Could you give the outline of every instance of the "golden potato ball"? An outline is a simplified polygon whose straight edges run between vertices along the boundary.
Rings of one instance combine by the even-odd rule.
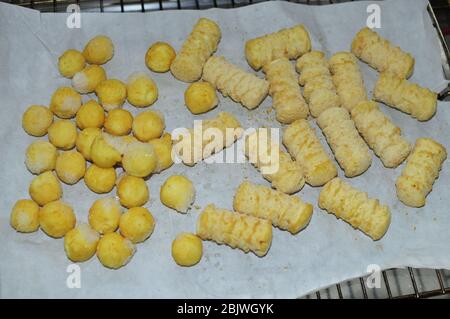
[[[81,106],[82,102],[81,95],[72,88],[70,87],[60,87],[52,94],[50,105],[50,109],[54,114],[60,118],[65,119],[73,118]]]
[[[75,124],[69,120],[58,120],[51,125],[48,130],[48,138],[50,142],[56,147],[64,150],[68,150],[72,149],[75,145],[77,137],[77,130]]]
[[[150,46],[146,53],[145,60],[146,66],[151,70],[155,72],[162,73],[169,71],[171,65],[176,56],[175,50],[167,43],[158,41]]]
[[[201,260],[203,252],[202,242],[199,237],[191,233],[180,233],[175,239],[172,244],[172,256],[174,260],[178,265],[187,267],[192,266],[196,264]]]
[[[113,232],[118,228],[120,220],[122,213],[122,209],[120,205],[116,199],[111,197],[107,197],[96,200],[91,207],[89,211],[88,219],[90,224],[92,228],[101,234],[105,234]]]
[[[120,234],[112,232],[105,235],[101,238],[97,246],[97,256],[99,260],[104,266],[108,268],[117,269],[127,264],[134,254],[136,250],[135,246],[130,240],[123,237]]]
[[[16,231],[26,233],[34,232],[38,230],[40,225],[39,218],[39,211],[40,209],[37,203],[32,200],[26,199],[19,199],[15,204],[11,212],[10,219],[10,224]]]
[[[68,258],[72,261],[77,262],[83,262],[89,260],[96,252],[97,245],[100,238],[99,234],[86,223],[81,223],[74,228],[66,233],[64,237],[64,249]]]
[[[131,130],[133,121],[133,116],[129,111],[122,109],[115,109],[108,112],[107,116],[105,120],[104,127],[106,132],[115,136],[121,136],[129,134]]]
[[[114,167],[114,165],[120,162],[122,158],[120,152],[107,142],[102,134],[97,136],[96,136],[92,144],[90,152],[90,156],[93,162],[98,166],[104,168],[109,168]]]
[[[99,194],[106,193],[110,192],[113,188],[116,182],[116,172],[114,168],[102,168],[94,164],[92,164],[86,171],[84,178],[84,181],[87,187],[94,192]]]
[[[67,184],[72,185],[78,182],[84,176],[86,169],[86,161],[81,153],[77,151],[69,151],[63,152],[57,157],[56,164],[55,170],[57,175],[61,181]]]
[[[211,84],[207,82],[197,82],[190,84],[184,94],[185,104],[192,114],[197,114],[204,113],[209,111],[215,107],[218,103],[218,99],[215,88]]]
[[[38,204],[42,206],[50,202],[55,201],[61,198],[62,194],[62,190],[61,185],[59,181],[55,175],[51,172],[47,171],[35,177],[31,182],[29,188],[29,193],[32,199]]]
[[[83,55],[86,60],[89,64],[94,64],[101,65],[109,61],[113,57],[114,51],[114,47],[112,41],[108,36],[102,35],[98,35],[91,39],[85,46],[83,51]]]
[[[74,75],[72,79],[72,87],[78,92],[82,94],[86,94],[94,92],[99,84],[107,79],[107,75],[103,67],[96,65],[90,65],[85,68]]]
[[[82,130],[86,128],[102,128],[105,120],[104,110],[99,103],[92,99],[87,102],[81,106],[77,113],[76,118],[76,123],[78,128]]]
[[[161,138],[159,138],[150,140],[148,143],[152,145],[154,150],[156,154],[157,163],[156,167],[155,172],[160,172],[172,166],[173,162],[172,157],[172,142],[171,135],[165,132]]]
[[[158,89],[155,82],[147,75],[144,73],[136,72],[131,75],[128,79],[127,84],[127,98],[129,103],[136,107],[146,107],[151,105],[157,100],[158,96]]]
[[[122,161],[122,166],[127,174],[138,177],[145,177],[151,174],[156,169],[157,165],[157,156],[151,144],[139,142],[136,142],[129,144],[123,156]]]
[[[47,107],[40,105],[30,105],[24,113],[22,119],[22,126],[25,132],[30,135],[38,137],[43,136],[47,134],[48,129],[53,122],[53,113]]]
[[[119,198],[121,205],[128,208],[143,206],[149,199],[149,191],[147,185],[143,179],[139,177],[124,175],[119,180],[117,186],[117,195]]]
[[[45,233],[51,237],[56,238],[61,238],[68,232],[75,227],[76,221],[76,217],[71,206],[64,202],[60,200],[56,200],[48,203],[43,206],[40,211],[39,216],[40,224],[41,228]]]
[[[128,239],[134,243],[139,243],[145,241],[152,233],[154,229],[155,223],[154,219],[150,211],[143,207],[135,207],[131,208],[121,216],[119,226],[120,231],[121,235]]]
[[[186,177],[181,175],[173,175],[168,178],[163,184],[160,190],[160,199],[163,204],[168,207],[176,210],[182,213],[186,213],[190,206],[193,202],[195,198],[195,189],[192,182]]]
[[[58,59],[58,65],[59,71],[61,75],[67,78],[71,78],[78,72],[84,69],[86,62],[84,57],[82,53],[77,50],[69,49],[64,52]]]
[[[104,133],[103,136],[106,142],[111,145],[122,155],[125,153],[131,143],[138,142],[138,141],[134,136],[130,135],[116,136],[106,133]]]
[[[155,111],[145,111],[137,115],[134,120],[132,125],[133,135],[138,139],[143,142],[147,142],[152,139],[159,138],[162,134],[165,127],[165,123],[163,115],[159,112]]]
[[[90,155],[92,143],[97,136],[102,134],[101,130],[98,128],[89,127],[82,130],[78,135],[76,141],[76,148],[83,156],[86,160],[90,161],[91,159]]]
[[[115,79],[108,79],[103,81],[95,87],[95,92],[98,98],[99,102],[107,112],[117,108],[121,108],[125,101],[127,96],[127,90],[126,86],[122,81]]]
[[[26,151],[26,157],[25,162],[26,166],[31,173],[36,174],[40,174],[46,171],[52,171],[55,167],[58,154],[56,147],[47,141],[37,140],[29,145]]]

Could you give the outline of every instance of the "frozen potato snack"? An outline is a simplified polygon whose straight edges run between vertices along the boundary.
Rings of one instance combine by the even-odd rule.
[[[276,59],[283,57],[290,59],[295,59],[311,50],[311,42],[308,31],[303,25],[300,24],[293,27],[282,29],[276,32],[269,34],[247,41],[245,45],[245,55],[249,64],[253,69],[258,70],[263,67],[268,63]]]
[[[72,86],[78,93],[85,94],[94,92],[98,85],[107,79],[106,71],[101,66],[97,65],[90,65],[75,74],[72,79]]]
[[[165,181],[161,187],[160,192],[160,199],[163,204],[168,207],[176,210],[181,213],[186,213],[194,201],[195,199],[195,188],[193,184],[187,177],[180,175],[172,175]]]
[[[170,70],[171,65],[176,56],[175,50],[167,43],[158,41],[152,44],[149,48],[146,53],[145,60],[146,65],[151,71],[160,73],[164,73]]]
[[[214,87],[221,92],[223,96],[228,97],[241,104],[248,109],[254,109],[264,100],[268,93],[269,89],[269,83],[263,79],[258,78],[255,74],[248,72],[229,62],[223,57],[212,56],[206,63],[203,70],[203,80],[210,83]]]
[[[414,67],[415,61],[411,54],[405,52],[399,47],[395,47],[387,40],[383,38],[376,32],[366,27],[363,28],[357,33],[352,42],[351,47],[352,52],[359,58],[380,72],[388,71],[404,79],[411,77]]]
[[[121,236],[120,234],[114,232],[104,235],[99,241],[97,247],[97,256],[100,262],[107,268],[116,269],[120,268],[128,263],[134,254],[136,250],[135,245],[129,240]]]
[[[188,82],[193,82],[198,80],[202,75],[202,71],[205,64],[208,59],[216,50],[221,37],[221,32],[219,26],[212,20],[205,18],[200,18],[195,25],[192,31],[186,40],[178,53],[172,63],[170,69],[175,78],[181,81]]]
[[[40,174],[46,171],[52,171],[55,167],[58,154],[57,150],[54,145],[46,141],[38,140],[29,145],[26,151],[26,156],[25,163],[29,171],[34,174]]]
[[[47,107],[39,105],[31,105],[24,113],[22,119],[22,126],[25,132],[30,135],[38,137],[46,135],[49,128],[53,122],[53,114]]]
[[[91,227],[96,231],[101,234],[105,234],[113,232],[118,228],[120,220],[122,213],[122,209],[119,203],[115,198],[111,197],[104,197],[96,200],[93,204],[89,210],[88,220]]]
[[[143,108],[152,105],[157,100],[158,96],[158,89],[156,84],[146,73],[140,72],[135,72],[129,76],[127,83],[127,98],[129,103],[136,107]]]
[[[81,107],[82,101],[80,94],[70,87],[59,87],[53,94],[51,98],[50,106],[50,110],[58,117],[62,119],[67,119],[75,117],[76,114],[80,107]]]
[[[58,68],[61,75],[67,78],[71,78],[78,72],[85,68],[86,63],[85,59],[82,53],[78,51],[73,49],[69,49],[64,52],[58,59]]]
[[[100,65],[105,63],[109,61],[113,57],[114,51],[114,47],[112,42],[110,38],[104,35],[98,35],[91,39],[85,46],[83,51],[83,55],[89,64],[95,64]]]
[[[414,147],[401,174],[397,179],[396,184],[397,196],[399,200],[407,206],[416,207],[421,207],[425,205],[427,195],[431,192],[434,182],[438,177],[443,163],[447,157],[447,152],[444,146],[429,138],[418,138]]]
[[[55,175],[51,171],[47,171],[35,177],[30,184],[29,188],[29,192],[30,196],[38,205],[43,206],[48,203],[60,199],[62,195],[62,190],[61,185],[59,181]]]
[[[28,233],[34,232],[38,230],[40,224],[39,219],[39,215],[40,207],[34,201],[27,199],[22,199],[17,201],[12,209],[10,216],[10,224],[17,232]]]
[[[95,255],[98,242],[100,238],[99,234],[86,223],[81,223],[65,234],[64,239],[64,249],[68,258],[72,261],[77,262],[83,262],[88,260]]]
[[[71,230],[75,227],[76,223],[76,217],[71,206],[64,202],[60,200],[56,200],[48,203],[44,205],[41,209],[39,214],[40,226],[45,233],[51,237],[56,238],[60,238],[64,236]]]
[[[311,204],[303,202],[298,196],[291,196],[264,186],[255,184],[245,181],[239,185],[234,196],[233,209],[237,212],[268,220],[276,227],[288,231],[293,234],[297,233],[307,226],[312,216],[313,208]]]
[[[209,204],[198,217],[197,226],[197,236],[204,240],[211,240],[219,244],[225,244],[231,247],[240,249],[246,253],[250,251],[259,257],[266,255],[271,245],[272,239],[272,226],[270,221],[243,214],[238,213],[215,207],[213,204]]]
[[[272,98],[273,106],[276,112],[276,117],[279,122],[288,124],[298,119],[306,119],[309,113],[309,109],[303,97],[298,84],[297,77],[294,67],[287,58],[279,58],[265,65],[263,69],[267,79],[270,84],[269,93]]]
[[[188,267],[192,266],[198,263],[201,259],[203,253],[203,249],[202,242],[200,238],[194,234],[188,233],[180,233],[175,239],[172,243],[172,256],[174,260],[177,264],[181,266]]]
[[[321,191],[319,197],[319,207],[333,214],[338,218],[342,219],[357,229],[359,229],[374,240],[378,240],[383,237],[389,227],[391,219],[390,210],[388,206],[380,204],[379,200],[369,198],[367,194],[356,189],[338,178],[335,178],[327,183]]]

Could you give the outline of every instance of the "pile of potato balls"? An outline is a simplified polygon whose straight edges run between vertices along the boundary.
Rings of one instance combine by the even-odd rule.
[[[71,80],[71,86],[58,87],[53,94],[49,106],[32,105],[23,114],[22,127],[30,136],[41,137],[47,135],[49,141],[40,139],[33,142],[27,147],[25,164],[29,171],[36,175],[29,186],[30,199],[19,199],[12,209],[10,223],[16,231],[25,233],[34,232],[41,228],[49,237],[64,238],[64,248],[68,258],[75,262],[82,262],[90,259],[95,254],[104,266],[115,269],[122,267],[131,259],[136,250],[135,244],[143,242],[151,236],[155,226],[155,220],[150,211],[143,206],[149,201],[149,191],[145,179],[172,166],[172,137],[165,130],[164,115],[157,111],[144,110],[135,117],[123,107],[125,101],[137,108],[147,108],[158,100],[158,87],[152,78],[144,72],[132,73],[125,84],[119,79],[108,78],[103,65],[113,58],[114,46],[110,38],[101,34],[91,39],[81,52],[74,49],[67,50],[59,58],[58,67],[61,75]],[[176,175],[169,177],[161,187],[160,198],[163,204],[181,213],[186,213],[195,200],[195,190],[192,182],[184,176]],[[87,223],[78,222],[73,208],[62,199],[63,194],[61,182],[70,185],[78,183],[82,179],[90,190],[99,194],[110,193],[116,186],[116,197],[100,197],[90,206]],[[172,255],[176,263],[182,266],[192,266],[199,262],[202,255],[202,242],[195,234],[181,233],[173,240]],[[186,106],[194,114],[206,112],[215,107],[218,102],[215,90],[203,82],[191,84],[185,93]],[[174,50],[168,43],[156,42],[148,50],[145,56],[145,64],[152,72],[167,72],[176,55]],[[95,93],[97,100],[93,99],[83,102],[81,95]],[[116,167],[122,168],[123,172],[117,176]]]

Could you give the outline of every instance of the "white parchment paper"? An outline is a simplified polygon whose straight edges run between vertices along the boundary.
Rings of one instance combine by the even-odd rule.
[[[317,199],[320,189],[307,186],[297,195],[316,206],[310,226],[296,236],[275,229],[271,250],[266,257],[262,258],[210,242],[204,242],[204,259],[195,267],[183,268],[176,265],[171,258],[171,242],[180,231],[195,231],[195,223],[200,209],[194,209],[184,216],[162,206],[159,200],[159,187],[170,174],[184,173],[195,182],[197,193],[196,205],[202,208],[209,202],[231,210],[235,187],[245,178],[258,183],[269,185],[250,164],[200,164],[191,169],[179,164],[149,179],[151,198],[147,206],[155,217],[157,225],[151,238],[137,247],[137,253],[127,266],[115,271],[104,268],[95,257],[81,265],[81,289],[69,289],[66,285],[68,260],[65,255],[62,240],[51,239],[41,231],[31,234],[17,234],[9,225],[10,210],[18,198],[28,198],[28,186],[33,177],[26,169],[24,162],[25,148],[34,140],[21,129],[21,115],[30,104],[48,104],[52,93],[58,86],[70,85],[70,81],[61,77],[57,69],[57,57],[68,48],[81,49],[90,38],[98,34],[107,34],[115,43],[115,57],[105,65],[108,77],[125,80],[132,71],[146,71],[144,56],[149,44],[159,40],[169,42],[178,50],[197,19],[202,16],[214,19],[221,27],[223,36],[217,53],[248,70],[243,51],[244,43],[248,39],[300,23],[305,24],[311,35],[314,49],[324,50],[329,56],[335,52],[349,49],[352,37],[366,23],[368,2],[362,2],[316,7],[288,3],[272,2],[231,10],[215,9],[203,11],[170,11],[146,13],[102,14],[86,13],[81,16],[81,29],[67,29],[66,14],[45,14],[0,3],[0,191],[0,297],[78,298],[83,297],[177,297],[181,298],[248,297],[297,297],[340,281],[364,275],[369,264],[377,264],[383,268],[407,266],[441,268],[450,268],[450,187],[450,160],[446,161],[424,208],[416,209],[405,207],[396,199],[394,183],[402,168],[385,169],[375,155],[370,169],[362,176],[347,181],[353,185],[388,204],[392,212],[392,223],[386,235],[378,243],[317,207]],[[380,3],[382,23],[381,34],[414,55],[417,64],[411,80],[435,90],[441,89],[445,84],[441,69],[438,42],[426,10],[426,0],[392,0]],[[168,132],[177,127],[191,127],[194,119],[210,118],[222,110],[237,115],[245,127],[280,126],[274,119],[274,112],[268,112],[272,101],[268,97],[257,110],[249,111],[228,99],[220,98],[220,106],[207,114],[194,117],[183,104],[183,95],[187,84],[178,81],[168,74],[152,74],[159,87],[159,100],[150,108],[164,112]],[[388,107],[380,106],[402,129],[404,135],[413,143],[417,137],[426,136],[434,138],[450,149],[449,124],[450,104],[440,102],[437,113],[430,121],[422,123]],[[86,221],[89,207],[100,195],[92,194],[81,180],[76,186],[64,186],[63,199],[74,206],[79,221]],[[378,73],[361,63],[367,88],[370,94]],[[137,115],[137,109],[125,104],[126,108]],[[327,143],[317,131],[328,151]]]

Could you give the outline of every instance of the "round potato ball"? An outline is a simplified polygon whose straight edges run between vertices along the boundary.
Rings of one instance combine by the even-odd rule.
[[[83,51],[83,55],[89,64],[94,64],[101,65],[109,61],[113,57],[114,51],[114,46],[111,39],[107,36],[103,35],[98,35],[91,39],[85,46]]]
[[[172,63],[176,56],[176,52],[168,43],[162,42],[156,42],[150,46],[146,53],[145,60],[146,66],[151,70],[155,72],[162,73],[169,71]]]
[[[30,105],[24,113],[22,119],[22,126],[25,132],[30,135],[38,137],[43,136],[47,134],[48,129],[53,122],[53,114],[50,109],[44,106],[40,105]]]
[[[174,260],[178,265],[187,267],[192,266],[198,263],[201,259],[203,251],[202,243],[201,239],[197,236],[191,233],[180,233],[172,243],[172,256]]]
[[[16,231],[26,233],[36,232],[39,228],[39,211],[40,209],[37,203],[32,200],[26,199],[21,199],[16,202],[11,212],[10,219],[10,224]]]
[[[134,254],[136,250],[135,246],[130,240],[123,237],[119,234],[114,232],[113,233],[109,233],[103,236],[100,240],[97,247],[97,256],[99,260],[104,266],[108,268],[117,269],[127,264]]]
[[[77,50],[69,49],[64,52],[58,59],[58,65],[59,71],[61,75],[67,78],[71,78],[78,72],[84,69],[86,62],[84,57],[82,53]]]
[[[109,192],[113,189],[116,182],[116,172],[114,168],[103,168],[96,165],[92,164],[86,171],[84,178],[84,181],[87,187],[94,192],[100,194]]]
[[[41,229],[49,236],[55,238],[60,238],[64,236],[68,232],[75,227],[76,221],[76,217],[71,206],[64,202],[60,200],[56,200],[46,204],[41,208],[39,216]]]
[[[121,235],[130,240],[134,243],[139,243],[145,241],[152,233],[154,229],[155,223],[154,219],[150,211],[143,207],[134,207],[131,208],[121,216],[120,221],[119,227]]]

